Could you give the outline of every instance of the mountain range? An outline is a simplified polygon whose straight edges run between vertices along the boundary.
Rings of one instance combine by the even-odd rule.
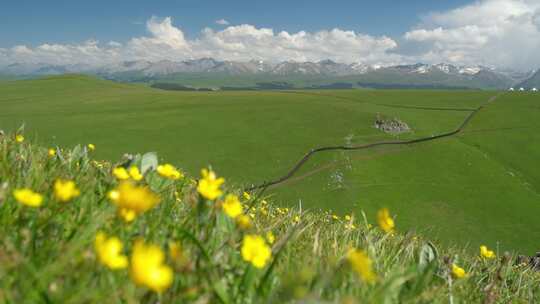
[[[252,85],[254,79],[258,81],[301,83],[305,85],[316,86],[347,83],[353,86],[375,87],[462,88],[489,89],[503,89],[516,85],[527,87],[539,87],[540,77],[539,72],[520,72],[479,66],[459,66],[445,63],[435,64],[419,64],[388,66],[370,65],[359,63],[347,64],[326,60],[315,62],[300,62],[288,61],[277,63],[271,63],[255,60],[245,62],[216,60],[212,58],[203,58],[194,60],[176,61],[164,60],[153,62],[141,60],[137,61],[127,61],[100,67],[81,64],[71,65],[61,65],[14,63],[0,68],[0,74],[34,77],[38,76],[71,73],[80,73],[96,75],[109,79],[121,81],[162,82],[175,82],[182,85],[195,86],[202,84],[220,85],[219,79],[223,79],[222,85]],[[192,78],[205,79],[201,84]]]

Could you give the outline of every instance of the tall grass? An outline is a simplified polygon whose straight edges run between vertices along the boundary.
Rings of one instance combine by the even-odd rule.
[[[394,232],[386,233],[377,227],[377,219],[369,219],[361,214],[342,218],[323,211],[281,208],[254,193],[245,195],[224,185],[218,187],[219,197],[210,200],[202,194],[199,181],[187,176],[177,179],[164,177],[157,172],[157,158],[151,154],[128,157],[116,163],[95,160],[87,146],[64,149],[55,146],[53,151],[25,141],[16,141],[14,134],[0,135],[0,303],[288,303],[292,302],[315,303],[531,303],[540,301],[540,275],[525,264],[516,264],[513,256],[500,252],[492,259],[472,255],[458,248],[437,248],[421,236],[399,230],[399,221]],[[131,183],[159,196],[160,202],[149,210],[139,213],[133,221],[127,223],[118,214],[119,204],[114,204],[110,194],[121,182],[110,172],[118,166],[137,167],[145,175],[142,180]],[[173,281],[160,291],[140,281],[134,273],[151,264],[152,257],[148,256],[139,267],[134,261],[137,242],[145,244],[164,254],[162,266],[173,271]],[[99,232],[118,239],[124,247],[116,254],[129,258],[127,268],[110,269],[96,251],[95,240]],[[258,266],[243,254],[246,235],[262,237],[263,241],[252,250],[258,256],[266,246],[271,247],[271,257]],[[69,202],[60,202],[54,192],[54,182],[59,179],[74,181],[81,193]],[[26,187],[43,196],[43,204],[38,207],[30,207],[15,199],[13,191]],[[240,198],[244,214],[233,216],[224,211],[224,199],[228,193]],[[353,247],[368,255],[366,259],[357,261],[349,253]],[[465,269],[466,275],[461,277],[452,271],[452,264]],[[143,269],[144,279],[153,280],[153,273]],[[376,275],[374,280],[369,280],[365,272]],[[358,262],[363,263],[361,269],[354,267]]]

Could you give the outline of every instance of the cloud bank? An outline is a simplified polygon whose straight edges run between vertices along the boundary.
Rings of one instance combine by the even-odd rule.
[[[540,0],[485,0],[442,13],[433,13],[425,17],[422,23],[417,28],[405,33],[404,38],[409,42],[423,44],[425,51],[416,55],[418,60],[429,61],[443,61],[468,64],[480,64],[523,69],[537,68],[540,64],[540,9]]]
[[[536,68],[540,66],[540,26],[540,0],[484,0],[444,12],[434,12],[423,17],[417,26],[407,31],[400,37],[375,36],[337,28],[315,32],[300,31],[295,33],[284,31],[277,32],[270,28],[259,28],[250,24],[231,25],[224,19],[215,22],[225,27],[220,30],[205,27],[195,39],[187,39],[180,27],[174,25],[170,17],[162,18],[153,17],[146,22],[148,34],[142,37],[135,37],[123,43],[117,42],[100,43],[94,40],[89,40],[79,44],[60,44],[50,43],[33,47],[21,45],[0,49],[0,66],[18,62],[26,63],[71,64],[95,66],[117,63],[121,61],[142,60],[155,61],[167,59],[176,61],[209,57],[224,60],[263,60],[273,62],[290,60],[297,61],[316,61],[327,59],[346,63],[359,62],[384,65],[417,62],[435,63],[442,62],[472,65],[477,64],[524,69]],[[402,52],[402,45],[407,45],[407,52]]]

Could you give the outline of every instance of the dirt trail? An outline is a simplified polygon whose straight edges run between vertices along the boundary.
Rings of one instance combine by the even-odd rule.
[[[261,194],[269,187],[275,186],[284,182],[292,178],[296,172],[300,170],[305,163],[314,155],[321,152],[330,151],[350,151],[368,149],[380,146],[391,145],[408,145],[425,142],[432,141],[443,138],[454,136],[463,131],[463,130],[469,123],[475,115],[488,105],[496,100],[501,95],[505,93],[499,93],[499,94],[492,96],[484,103],[478,107],[471,110],[471,112],[455,130],[431,136],[408,140],[382,141],[368,144],[348,146],[328,146],[315,148],[306,153],[286,174],[276,179],[246,188],[245,191],[252,191],[261,189]],[[342,98],[346,100],[350,98]]]

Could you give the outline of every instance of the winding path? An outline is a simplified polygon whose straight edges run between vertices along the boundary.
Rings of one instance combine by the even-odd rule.
[[[464,120],[455,130],[431,136],[408,140],[382,141],[368,144],[348,146],[327,146],[315,148],[306,153],[286,174],[273,180],[264,182],[260,184],[251,186],[246,188],[245,191],[262,190],[261,193],[265,191],[268,187],[280,184],[292,178],[296,172],[300,170],[305,163],[313,156],[318,153],[328,151],[348,151],[368,149],[380,146],[393,145],[407,145],[430,141],[453,136],[463,131],[473,117],[485,107],[497,99],[501,95],[505,93],[500,93],[489,98],[486,102],[474,109],[459,109],[439,108],[439,110],[447,110],[470,111],[470,113]],[[350,98],[339,96],[341,99],[354,100]],[[434,110],[437,108],[425,108],[430,110]],[[403,108],[407,106],[399,106]]]

